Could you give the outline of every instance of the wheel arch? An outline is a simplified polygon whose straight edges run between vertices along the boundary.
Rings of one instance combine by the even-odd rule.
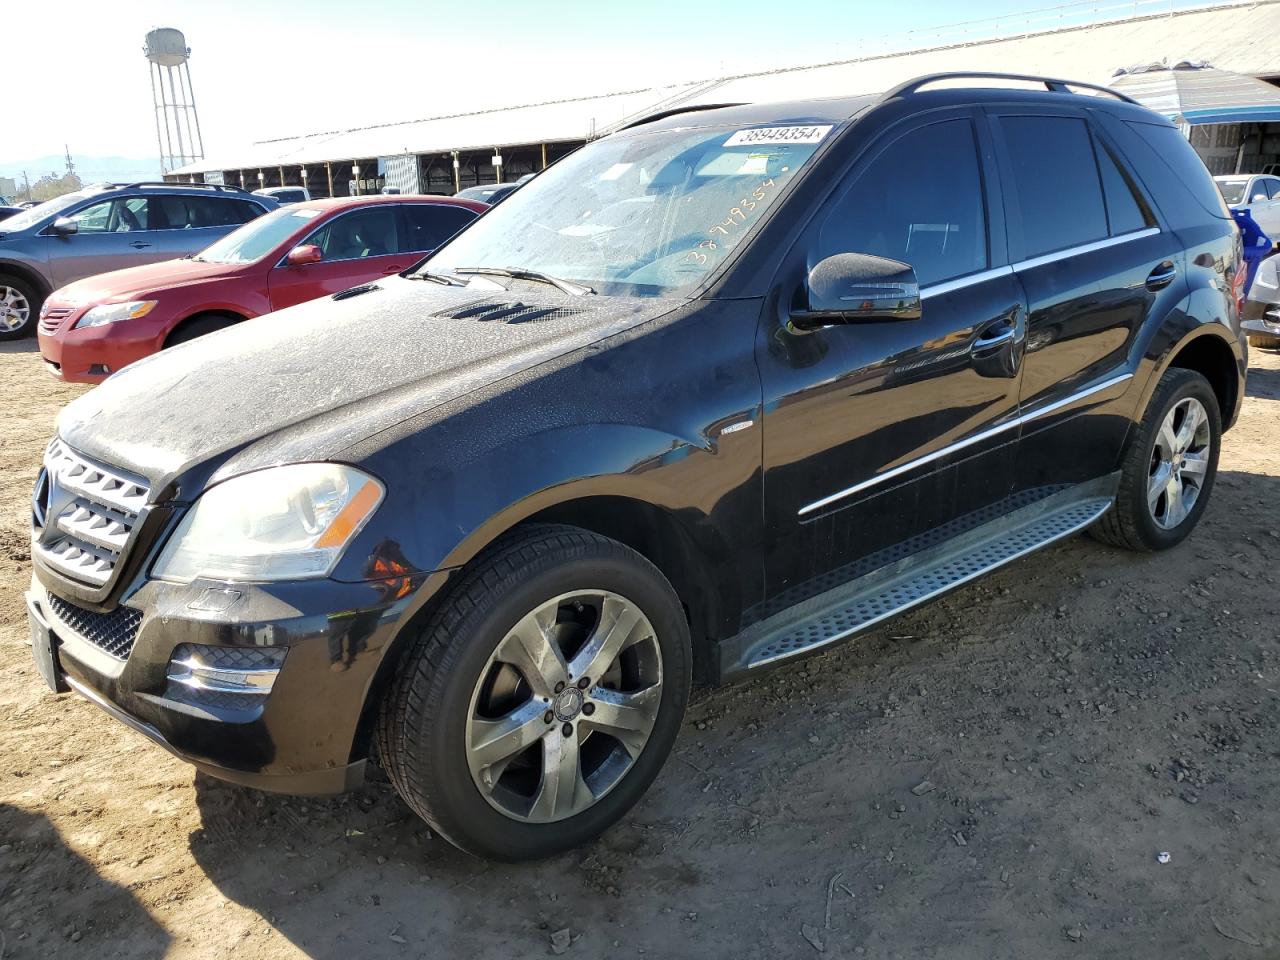
[[[167,348],[174,343],[174,338],[183,330],[199,320],[212,317],[226,318],[237,324],[250,318],[247,314],[227,308],[201,308],[178,321],[165,335],[164,347]]]
[[[1172,367],[1197,371],[1208,380],[1218,401],[1224,430],[1233,425],[1238,415],[1242,397],[1242,355],[1233,350],[1228,340],[1213,327],[1205,325],[1196,329],[1175,344],[1167,353],[1164,360],[1151,376],[1141,409],[1145,410],[1147,402],[1163,374]]]
[[[420,590],[425,599],[407,614],[386,651],[366,694],[351,755],[354,760],[371,754],[381,704],[408,646],[448,596],[463,569],[493,544],[521,528],[536,524],[553,524],[573,527],[618,540],[644,557],[668,579],[679,598],[690,627],[695,681],[710,682],[715,676],[713,641],[724,635],[723,625],[740,610],[741,597],[727,578],[715,578],[708,572],[714,568],[714,551],[698,535],[677,512],[634,497],[614,494],[587,494],[566,499],[529,511],[513,511],[503,524],[466,543],[466,559],[461,566],[431,574]]]
[[[23,263],[9,260],[0,260],[0,274],[6,274],[18,277],[34,285],[43,298],[47,298],[52,291],[50,284],[40,272]]]

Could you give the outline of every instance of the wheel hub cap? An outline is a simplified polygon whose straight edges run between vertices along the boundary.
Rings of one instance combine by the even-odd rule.
[[[1172,529],[1183,523],[1195,507],[1208,473],[1212,444],[1208,415],[1202,403],[1193,396],[1179,402],[1170,410],[1158,431],[1152,452],[1147,491],[1148,508],[1156,524],[1165,529]]]
[[[466,760],[475,785],[490,805],[509,818],[524,822],[547,823],[571,818],[595,804],[628,774],[647,744],[662,701],[662,657],[654,630],[642,611],[625,597],[607,590],[587,589],[552,598],[519,620],[498,643],[475,684],[466,725]]]
[[[556,698],[554,710],[556,717],[562,721],[573,721],[582,711],[585,699],[582,691],[575,687],[570,687],[565,690]]]

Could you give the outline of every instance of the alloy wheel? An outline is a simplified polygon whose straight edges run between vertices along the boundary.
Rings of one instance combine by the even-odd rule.
[[[12,332],[23,328],[28,321],[30,314],[30,304],[26,297],[16,288],[5,285],[0,285],[0,330]]]
[[[467,760],[474,782],[489,804],[511,819],[534,823],[554,822],[577,815],[595,804],[624,778],[643,752],[658,714],[662,692],[662,656],[654,630],[642,611],[626,598],[606,590],[590,589],[557,596],[528,613],[507,632],[482,671],[471,699],[466,728]]]
[[[1209,466],[1212,440],[1209,417],[1202,403],[1194,397],[1187,397],[1177,403],[1166,416],[1157,435],[1151,458],[1147,491],[1148,508],[1157,525],[1164,529],[1173,529],[1183,522],[1193,510],[1203,488]]]

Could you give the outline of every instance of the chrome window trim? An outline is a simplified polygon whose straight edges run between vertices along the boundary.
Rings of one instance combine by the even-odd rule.
[[[1157,227],[1149,227],[1138,230],[1034,257],[1013,264],[1014,271],[1029,269],[1049,264],[1065,258],[1081,255],[1101,250],[1146,237],[1157,235],[1162,231]]]
[[[799,510],[798,515],[802,517],[838,501],[939,459],[1046,416],[1091,396],[1133,379],[1133,373],[1126,373],[1114,377],[990,428],[915,459],[869,479],[810,503]]]
[[[942,295],[996,278],[1013,274],[1015,268],[1007,265],[1001,267],[991,268],[983,271],[930,285],[921,289],[920,294],[921,299]]]

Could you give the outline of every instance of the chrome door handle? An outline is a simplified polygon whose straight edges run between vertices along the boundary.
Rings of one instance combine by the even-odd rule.
[[[151,244],[147,242],[141,241],[132,241],[128,245],[136,249],[141,249],[146,248],[151,246]]]
[[[1162,289],[1172,283],[1177,275],[1177,267],[1169,261],[1165,261],[1155,267],[1146,279],[1145,284],[1149,290],[1157,290]]]
[[[988,350],[992,348],[1000,346],[1013,340],[1016,332],[1014,328],[1011,327],[1001,333],[990,336],[985,336],[975,339],[971,347],[971,352],[976,352]]]

